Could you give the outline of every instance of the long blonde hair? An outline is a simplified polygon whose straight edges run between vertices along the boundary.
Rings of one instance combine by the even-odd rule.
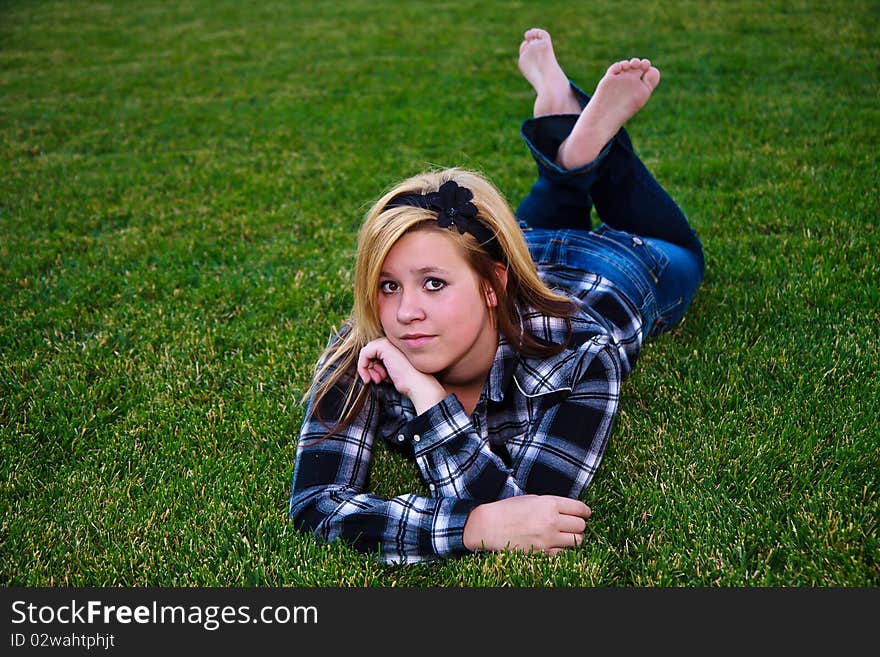
[[[361,409],[372,386],[362,386],[355,370],[359,352],[367,343],[384,335],[378,312],[378,295],[381,269],[390,250],[403,235],[414,230],[438,230],[459,245],[465,258],[475,273],[492,287],[498,301],[494,319],[498,329],[515,349],[527,356],[544,357],[560,352],[566,346],[539,341],[523,330],[522,313],[533,310],[568,320],[574,308],[569,298],[551,291],[541,280],[510,206],[494,185],[477,173],[456,168],[421,173],[399,183],[385,193],[369,210],[359,231],[354,286],[353,314],[319,360],[312,392],[316,418],[321,419],[320,402],[335,387],[340,387],[344,402],[334,415],[341,418],[335,426],[327,426],[329,435],[349,425]],[[471,234],[437,225],[437,211],[408,205],[388,207],[389,201],[401,195],[434,193],[449,179],[473,193],[472,203],[477,207],[477,219],[495,235],[507,268],[507,285],[503,285],[494,271],[496,262]]]

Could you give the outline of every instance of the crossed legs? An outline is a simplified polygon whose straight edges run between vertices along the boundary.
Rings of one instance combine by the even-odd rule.
[[[654,178],[635,153],[624,126],[648,101],[659,83],[661,72],[646,59],[634,58],[613,63],[607,70],[590,98],[572,86],[556,59],[550,36],[545,30],[535,28],[527,31],[519,49],[519,69],[535,90],[534,117],[523,124],[523,135],[538,163],[539,179],[517,210],[518,217],[532,227],[590,229],[593,205],[602,222],[615,229],[666,241],[692,251],[703,268],[702,246],[678,205]]]
[[[553,114],[578,114],[579,118],[557,152],[556,161],[563,169],[575,169],[594,160],[605,146],[618,132],[620,128],[646,104],[660,80],[660,72],[646,59],[634,58],[613,63],[600,81],[590,101],[583,110],[556,58],[549,33],[536,28],[527,31],[520,47],[519,68],[536,92],[534,117]]]

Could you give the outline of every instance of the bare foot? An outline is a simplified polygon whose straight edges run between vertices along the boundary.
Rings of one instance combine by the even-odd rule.
[[[520,46],[518,64],[521,72],[533,87],[537,95],[534,106],[534,116],[553,114],[579,114],[581,110],[580,104],[572,91],[567,77],[559,65],[554,53],[549,33],[542,29],[534,28],[525,32],[523,41]]]
[[[661,73],[646,59],[634,58],[613,63],[598,84],[594,94],[579,118],[567,139],[560,145],[557,155],[557,161],[563,168],[572,169],[592,161],[625,123],[645,105],[659,82]]]

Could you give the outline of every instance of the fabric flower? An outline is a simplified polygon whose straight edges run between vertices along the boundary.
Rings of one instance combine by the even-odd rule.
[[[429,195],[433,197],[429,201],[430,207],[438,212],[438,225],[444,228],[454,224],[462,235],[470,228],[468,219],[474,219],[477,215],[477,207],[470,202],[473,197],[472,191],[468,188],[459,186],[455,181],[451,180],[441,185],[437,192]]]

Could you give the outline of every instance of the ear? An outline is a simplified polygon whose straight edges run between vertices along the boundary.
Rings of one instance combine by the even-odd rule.
[[[508,268],[502,263],[496,262],[493,267],[495,276],[502,288],[506,289],[508,278]],[[485,287],[487,303],[488,307],[492,308],[497,307],[498,303],[497,296],[493,287],[490,283],[486,282]]]

